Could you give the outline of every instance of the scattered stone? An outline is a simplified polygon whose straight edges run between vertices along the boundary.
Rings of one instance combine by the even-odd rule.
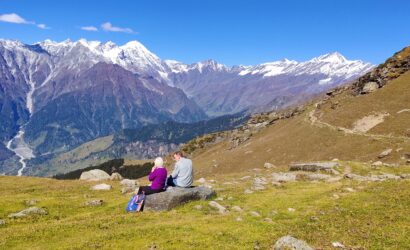
[[[89,171],[83,172],[82,173],[80,177],[80,180],[95,181],[108,180],[110,179],[110,175],[104,171],[99,169],[94,169]]]
[[[345,248],[345,247],[342,243],[338,242],[332,242],[332,246],[336,248]]]
[[[297,210],[293,208],[288,208],[288,211],[291,212],[295,212]]]
[[[259,172],[263,170],[259,168],[255,168],[254,167],[253,171]]]
[[[340,160],[337,158],[332,159],[333,162],[336,162]]]
[[[28,206],[33,206],[37,204],[38,202],[39,201],[35,199],[31,199],[29,200],[25,200],[25,205]]]
[[[335,175],[340,175],[340,172],[334,169],[325,169],[324,171],[327,173]]]
[[[246,194],[251,194],[254,192],[252,190],[248,189],[247,189],[243,192]]]
[[[174,187],[171,189],[169,188],[164,192],[148,195],[146,197],[144,208],[145,210],[163,211],[170,210],[175,207],[190,201],[197,200],[206,200],[211,198],[216,195],[215,191],[209,188],[202,186],[197,186],[199,187],[185,188]]]
[[[381,159],[382,158],[389,156],[392,152],[393,151],[390,147],[390,149],[387,149],[380,153],[378,157],[379,158]]]
[[[376,167],[383,166],[383,162],[379,161],[375,161],[377,162],[373,162],[371,165],[372,167]]]
[[[345,174],[344,177],[346,178],[355,180],[360,181],[380,181],[380,179],[374,177],[370,177],[362,176],[354,174]]]
[[[340,197],[340,196],[336,194],[331,195],[334,197],[332,198],[339,199]]]
[[[339,176],[337,177],[333,177],[326,180],[327,183],[332,183],[337,182],[343,179],[343,177]]]
[[[263,221],[270,223],[271,223],[274,221],[270,218],[264,218]]]
[[[216,201],[223,201],[225,199],[223,197],[219,197],[214,200]]]
[[[269,214],[272,216],[276,215],[279,213],[275,210],[272,210]]]
[[[397,114],[399,114],[405,112],[410,112],[410,109],[403,109],[397,112]]]
[[[201,178],[196,181],[199,183],[204,183],[207,181],[203,178]]]
[[[223,185],[233,185],[233,183],[231,182],[224,182]]]
[[[254,211],[250,211],[249,214],[255,217],[261,217],[261,216],[258,212]]]
[[[0,227],[6,225],[6,221],[4,220],[0,220]]]
[[[139,184],[134,180],[126,179],[124,179],[119,183],[123,186],[129,186],[133,187]]]
[[[251,176],[245,176],[241,178],[239,179],[241,180],[245,180],[251,178]]]
[[[399,176],[403,179],[410,179],[410,174],[402,174]]]
[[[339,163],[337,162],[312,162],[310,163],[304,163],[290,164],[289,169],[291,171],[309,171],[314,172],[322,170],[331,169],[332,169],[339,166]]]
[[[224,214],[228,213],[227,209],[225,207],[214,201],[210,201],[212,202],[209,202],[209,205],[214,208],[217,209],[220,214]]]
[[[112,173],[110,177],[110,180],[115,181],[119,181],[123,180],[123,177],[118,173]]]
[[[243,210],[241,207],[237,206],[233,206],[231,209],[237,212],[242,212]]]
[[[264,164],[264,168],[268,169],[277,167],[275,165],[268,162],[267,162],[265,163]]]
[[[87,206],[99,206],[103,205],[104,201],[100,199],[98,200],[94,200],[88,201],[84,204]]]
[[[91,186],[91,190],[111,190],[112,188],[112,186],[104,183],[100,184],[98,184],[92,187]]]
[[[398,148],[394,151],[399,152],[403,150],[403,148],[401,147],[399,148]]]
[[[236,221],[241,222],[239,221],[243,221],[244,220],[240,217],[238,217],[237,216]]]
[[[204,207],[201,205],[196,205],[194,207],[196,210],[200,210]]]
[[[47,211],[42,208],[35,207],[31,207],[16,213],[14,213],[7,216],[10,218],[20,218],[25,217],[29,215],[47,215]]]
[[[384,173],[385,174],[383,174],[376,176],[372,176],[373,178],[377,178],[381,180],[388,180],[386,179],[395,180],[400,180],[401,178],[401,177],[396,175]]]
[[[314,248],[313,248],[306,243],[306,242],[295,238],[289,235],[282,237],[276,241],[275,245],[273,247],[274,250],[285,250],[289,249],[294,250],[314,250]]]
[[[267,183],[267,182],[266,178],[260,177],[260,178],[258,177],[254,179],[253,185],[252,189],[255,190],[264,190],[266,189],[264,185],[268,184]]]
[[[235,199],[231,196],[227,198],[227,200],[231,200]]]
[[[291,182],[296,181],[296,174],[294,173],[284,173],[280,172],[278,173],[273,173],[272,176],[272,181],[275,182],[281,182],[279,183],[287,182]]]
[[[356,191],[352,188],[348,187],[343,189],[346,191],[349,192],[354,192]]]
[[[312,221],[318,221],[319,219],[319,218],[315,216],[311,216],[310,219]]]
[[[366,94],[371,93],[375,91],[379,88],[379,86],[377,82],[369,82],[364,85],[362,91],[361,89],[361,94]]]

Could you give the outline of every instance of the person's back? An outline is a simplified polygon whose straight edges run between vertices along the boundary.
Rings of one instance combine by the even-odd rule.
[[[175,185],[181,187],[189,187],[192,185],[193,181],[193,171],[192,162],[191,160],[186,158],[180,157],[176,163],[175,168],[171,176],[174,180]]]

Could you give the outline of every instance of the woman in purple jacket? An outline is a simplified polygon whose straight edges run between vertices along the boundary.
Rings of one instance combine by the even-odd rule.
[[[148,180],[152,182],[150,186],[141,186],[138,191],[138,194],[145,193],[145,195],[147,195],[164,191],[165,184],[167,176],[167,171],[165,167],[163,165],[163,160],[161,157],[157,157],[154,162],[154,166],[151,171],[151,172],[148,177]]]

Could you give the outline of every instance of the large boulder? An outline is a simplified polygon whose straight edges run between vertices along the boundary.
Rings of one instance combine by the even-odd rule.
[[[111,190],[112,188],[112,186],[104,183],[100,184],[98,184],[90,188],[92,190]]]
[[[274,250],[314,250],[314,248],[313,248],[306,243],[305,241],[297,239],[289,235],[282,237],[276,241],[275,245],[273,247]]]
[[[148,195],[146,197],[144,209],[158,211],[164,211],[169,210],[180,205],[189,201],[198,200],[205,200],[209,199],[215,195],[215,191],[207,187],[201,186],[196,187],[187,188],[171,187],[164,192]]]
[[[379,88],[379,86],[377,82],[369,82],[365,84],[361,92],[361,94],[366,94],[371,93],[375,91]]]
[[[309,163],[302,163],[290,164],[289,169],[291,171],[310,171],[315,172],[321,170],[327,170],[332,169],[339,166],[339,163],[335,162],[311,162]]]
[[[108,180],[110,179],[110,175],[104,171],[102,170],[96,169],[92,169],[94,170],[87,171],[82,173],[80,177],[80,180],[97,181],[104,180]]]

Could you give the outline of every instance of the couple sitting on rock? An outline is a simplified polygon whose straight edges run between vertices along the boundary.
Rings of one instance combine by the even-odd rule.
[[[184,158],[182,152],[178,151],[173,154],[173,157],[176,162],[172,173],[167,179],[167,171],[163,164],[163,159],[160,157],[156,158],[154,162],[154,166],[151,171],[147,179],[152,182],[150,186],[141,186],[138,191],[138,194],[145,193],[145,195],[162,192],[166,190],[167,186],[177,187],[181,187],[186,188],[191,186],[193,182],[193,173],[192,162],[190,159]]]

